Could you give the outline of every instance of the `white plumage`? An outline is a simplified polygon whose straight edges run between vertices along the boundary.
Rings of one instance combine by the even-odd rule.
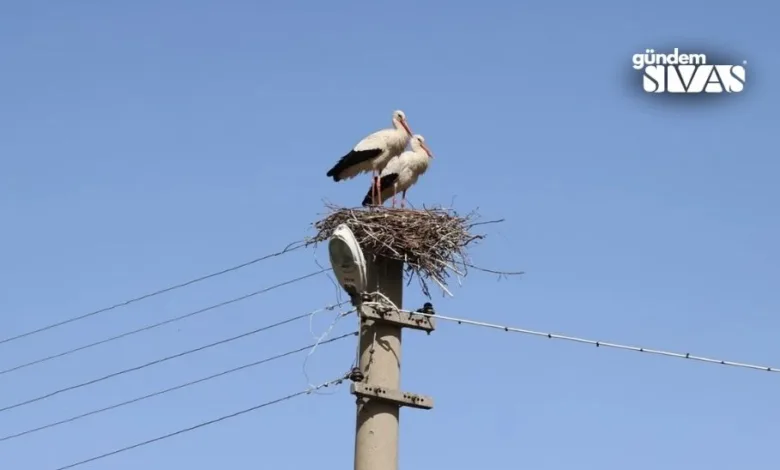
[[[411,149],[394,158],[387,164],[366,195],[362,203],[364,207],[372,204],[372,195],[379,187],[380,195],[378,204],[382,205],[389,198],[393,197],[393,206],[395,206],[395,197],[400,191],[402,195],[401,207],[405,207],[406,193],[428,169],[430,160],[433,156],[422,135],[414,135],[411,139]]]
[[[403,111],[398,110],[393,113],[392,122],[394,128],[380,130],[361,140],[350,152],[345,155],[327,172],[327,176],[337,182],[343,180],[352,178],[361,173],[372,171],[375,178],[382,171],[391,159],[401,154],[405,149],[410,140],[412,134]]]

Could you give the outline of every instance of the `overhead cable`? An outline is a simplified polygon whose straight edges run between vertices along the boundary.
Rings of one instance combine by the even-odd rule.
[[[412,316],[419,315],[435,318],[460,324],[482,327],[535,336],[593,345],[599,347],[604,347],[645,353],[721,365],[771,372],[780,372],[780,368],[711,358],[685,353],[673,352],[595,340],[538,331],[460,318],[441,315],[437,313],[428,313],[416,311],[399,310]]]
[[[307,317],[315,312],[311,312],[295,316],[270,325],[265,326],[225,339],[169,356],[164,357],[141,365],[126,369],[75,385],[56,390],[46,394],[11,405],[0,408],[0,412],[3,412],[47,399],[54,396],[70,391],[91,385],[155,365],[174,359],[205,350],[220,345],[225,344],[302,319]],[[319,311],[326,310],[335,308],[335,305],[318,310]]]
[[[72,417],[6,436],[0,438],[0,442],[9,440],[82,419],[91,416],[162,395],[221,377],[243,370],[274,361],[295,354],[311,349],[316,345],[322,345],[330,343],[352,336],[356,336],[358,332],[352,332],[289,351],[230,369],[195,380],[119,403],[77,415]]]
[[[2,375],[65,356],[97,346],[112,342],[135,334],[147,331],[192,317],[196,315],[221,308],[268,292],[306,279],[330,270],[328,269],[324,269],[286,281],[225,301],[169,319],[148,325],[107,338],[28,362],[0,371],[0,375]]]
[[[341,384],[347,377],[346,375],[336,379],[326,382],[314,387],[310,387],[301,391],[269,401],[226,415],[186,428],[128,446],[55,469],[56,470],[67,470],[75,467],[144,446],[211,425],[263,408],[283,402],[303,395],[307,395],[317,390],[334,385]]]
[[[257,258],[242,263],[219,271],[149,293],[106,307],[70,318],[65,320],[50,324],[40,328],[0,340],[0,344],[7,343],[61,326],[75,322],[107,312],[122,307],[169,292],[241,269],[265,260],[275,257],[297,250],[306,246],[305,242],[298,241],[290,244],[282,250]]]

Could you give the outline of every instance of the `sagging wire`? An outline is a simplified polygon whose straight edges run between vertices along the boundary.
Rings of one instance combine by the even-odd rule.
[[[304,359],[302,366],[303,373],[309,386],[313,387],[307,368],[309,359],[314,353],[322,342],[325,341],[333,330],[340,319],[356,311],[357,310],[354,308],[346,311],[339,311],[324,333],[318,336],[314,335],[312,322],[314,315],[310,315],[309,320],[309,326],[310,332],[315,340],[314,344]],[[325,393],[321,392],[317,389],[313,393],[321,395],[330,395],[334,393]],[[335,308],[349,302],[342,302],[333,306]]]
[[[338,303],[342,303],[342,289],[338,282],[332,278],[330,274],[326,274],[327,277],[333,285],[336,291],[336,298]],[[322,269],[326,269],[318,260],[316,251],[313,251],[313,257],[314,261],[317,266]]]

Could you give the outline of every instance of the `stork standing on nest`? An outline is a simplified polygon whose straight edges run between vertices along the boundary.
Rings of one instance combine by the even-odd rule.
[[[380,130],[368,136],[362,140],[348,153],[341,158],[327,173],[327,177],[332,177],[335,182],[352,178],[361,173],[372,171],[373,175],[372,181],[379,182],[378,175],[386,166],[390,160],[399,155],[404,151],[413,134],[407,122],[403,111],[397,110],[393,113],[392,120],[393,128]],[[377,183],[371,187],[376,188],[374,200],[378,202],[381,192],[381,183]]]
[[[401,208],[405,207],[407,190],[416,183],[419,177],[427,171],[430,160],[434,156],[425,143],[423,136],[418,134],[411,137],[411,150],[404,152],[399,156],[393,159],[387,164],[366,195],[362,203],[364,207],[372,204],[372,196],[379,192],[379,206],[383,203],[392,196],[392,207],[395,207],[396,196],[398,192],[402,192]]]

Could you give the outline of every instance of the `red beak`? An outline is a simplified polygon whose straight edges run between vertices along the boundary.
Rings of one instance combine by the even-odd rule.
[[[430,150],[425,143],[421,143],[421,146],[426,152],[430,158],[434,158],[434,156]]]
[[[405,120],[401,120],[400,122],[411,138],[412,135],[413,137],[413,134],[410,128]]]

